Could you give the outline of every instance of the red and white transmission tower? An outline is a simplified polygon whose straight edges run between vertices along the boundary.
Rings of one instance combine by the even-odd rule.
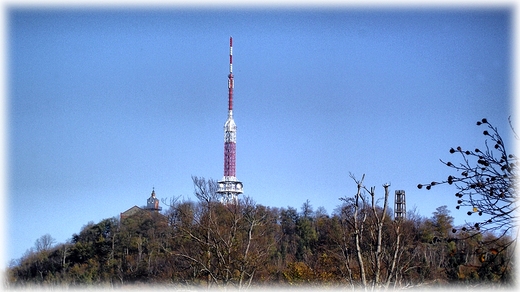
[[[237,196],[243,192],[243,186],[241,182],[237,180],[236,175],[236,125],[233,119],[233,93],[234,83],[232,69],[232,37],[230,37],[230,44],[228,86],[228,117],[224,127],[224,175],[222,180],[218,181],[218,188],[217,193],[222,194],[222,201],[226,203],[231,203],[236,202]]]

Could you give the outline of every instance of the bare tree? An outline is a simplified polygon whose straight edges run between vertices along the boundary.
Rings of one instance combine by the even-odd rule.
[[[393,224],[396,235],[395,247],[387,277],[386,283],[385,285],[385,289],[388,289],[393,278],[394,280],[394,288],[397,281],[397,277],[396,266],[398,262],[400,252],[401,253],[402,253],[401,248],[401,228],[402,218],[397,218],[397,220],[393,222]]]
[[[307,199],[302,205],[301,209],[302,211],[302,216],[306,218],[310,218],[313,214],[313,209],[312,205],[311,205],[309,200]]]
[[[192,269],[196,275],[201,274],[206,276],[206,282],[208,289],[214,284],[218,284],[219,279],[214,267],[215,249],[215,241],[213,227],[215,224],[215,206],[219,204],[216,198],[216,182],[212,180],[207,180],[202,177],[191,176],[194,186],[194,194],[198,200],[198,204],[185,203],[181,204],[178,197],[171,199],[169,204],[168,219],[169,223],[177,234],[181,237],[189,239],[190,245],[180,245],[176,250],[163,245],[162,250],[169,254],[186,260],[192,263]]]
[[[366,291],[369,275],[371,278],[371,290],[376,289],[383,285],[388,287],[392,279],[396,279],[396,267],[399,260],[399,256],[402,252],[401,247],[401,222],[395,222],[391,225],[387,215],[388,207],[389,190],[390,184],[383,184],[384,191],[383,204],[382,208],[377,205],[375,187],[368,188],[363,185],[365,175],[358,181],[351,173],[350,176],[357,184],[357,190],[355,198],[340,198],[349,205],[342,209],[345,215],[346,220],[354,234],[355,248],[357,260],[359,266],[360,278],[362,286]],[[390,238],[389,233],[386,229],[390,225],[395,232],[395,238]],[[370,196],[370,202],[369,204],[363,194],[367,192]],[[368,260],[369,266],[364,262]],[[362,237],[365,232],[366,234],[365,238]]]
[[[363,211],[364,199],[362,195],[362,191],[364,187],[363,182],[365,176],[364,173],[360,181],[356,179],[353,174],[350,174],[350,177],[356,182],[357,186],[357,191],[356,195],[354,199],[354,212],[351,223],[349,222],[354,231],[356,254],[359,267],[362,286],[366,289],[367,285],[366,275],[363,257],[361,247],[361,238],[363,231],[364,223],[368,215]],[[350,201],[346,198],[339,198],[347,203]],[[361,216],[359,216],[359,211],[363,212]],[[360,204],[363,203],[363,205]]]
[[[434,186],[445,184],[454,185],[457,191],[454,195],[458,198],[456,208],[469,207],[468,216],[475,214],[482,217],[474,223],[468,224],[460,230],[465,231],[470,230],[475,234],[485,231],[499,232],[502,236],[518,228],[515,214],[517,209],[516,178],[516,169],[517,157],[507,152],[505,144],[496,127],[493,127],[485,118],[477,122],[477,126],[484,126],[488,128],[482,132],[486,137],[484,149],[466,150],[459,146],[448,151],[452,154],[458,154],[461,160],[459,163],[440,161],[456,173],[449,176],[441,182],[433,181],[428,184],[418,184],[419,189],[425,187],[428,191]],[[457,233],[457,228],[452,230]]]
[[[253,200],[248,197],[244,197],[231,204],[225,204],[216,199],[216,183],[212,180],[205,180],[204,178],[192,177],[198,202],[191,208],[185,208],[184,204],[178,204],[176,199],[172,200],[170,206],[170,223],[189,244],[183,245],[177,250],[162,247],[167,253],[189,261],[197,274],[206,276],[207,287],[234,285],[241,289],[250,286],[257,270],[267,262],[269,251],[274,243],[270,229],[265,227],[268,214],[268,210],[255,204]],[[192,224],[186,224],[186,220],[192,222]]]
[[[36,252],[47,251],[51,249],[56,242],[56,240],[49,234],[45,234],[35,241],[35,246]]]
[[[264,228],[263,228],[267,220],[267,213],[263,210],[249,197],[244,197],[243,200],[238,200],[242,202],[243,223],[245,236],[243,236],[242,251],[239,257],[239,266],[238,264],[239,276],[238,287],[241,288],[250,286],[256,271],[260,265],[266,262],[269,250],[274,241],[264,240],[258,244],[259,239],[263,237],[271,238],[273,236]]]
[[[378,213],[376,208],[375,191],[375,187],[371,187],[370,191],[371,201],[371,208],[373,213],[373,217],[374,217],[376,221],[377,235],[377,243],[375,255],[375,274],[372,288],[374,288],[379,285],[380,280],[381,266],[382,256],[383,256],[382,251],[382,239],[383,225],[384,221],[387,211],[389,191],[388,192],[389,184],[384,184],[383,186],[385,191],[384,198],[384,204],[383,209],[380,215]]]
[[[216,200],[216,183],[212,180],[207,181],[203,178],[192,176],[195,189],[194,191],[195,195],[206,210],[205,214],[208,216],[208,220],[205,224],[200,221],[202,227],[206,229],[205,243],[206,249],[206,261],[196,260],[195,261],[202,265],[205,272],[207,272],[207,284],[208,288],[211,287],[212,279],[217,283],[217,278],[212,272],[212,246],[213,242],[211,229],[209,225],[214,222],[212,207],[213,204]],[[190,230],[190,235],[198,242],[204,241],[204,239],[193,236]]]

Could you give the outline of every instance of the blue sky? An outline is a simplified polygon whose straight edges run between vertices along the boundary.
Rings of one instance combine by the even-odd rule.
[[[485,117],[497,126],[512,149],[513,141],[507,119],[512,113],[512,10],[487,7],[483,9],[350,9],[346,8],[298,9],[75,9],[12,8],[7,10],[7,172],[6,261],[19,257],[47,232],[59,242],[65,242],[85,224],[116,216],[134,205],[143,206],[154,187],[158,198],[167,199],[178,196],[194,200],[191,175],[219,180],[223,174],[223,126],[227,116],[227,87],[229,37],[233,35],[234,116],[237,127],[237,176],[244,184],[245,195],[266,206],[299,208],[308,199],[315,210],[322,205],[330,215],[340,203],[338,198],[355,195],[356,185],[348,175],[365,176],[365,186],[375,186],[379,198],[383,195],[383,183],[390,183],[391,194],[398,189],[405,189],[408,209],[415,208],[420,215],[430,217],[437,207],[447,204],[458,225],[467,220],[466,210],[455,210],[454,189],[445,187],[419,191],[415,185],[445,178],[451,173],[438,159],[455,160],[448,150],[459,145],[466,148],[484,147],[484,136],[475,121]]]

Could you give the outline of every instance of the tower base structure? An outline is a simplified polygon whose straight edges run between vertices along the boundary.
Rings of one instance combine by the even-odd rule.
[[[224,176],[222,180],[218,181],[218,186],[217,193],[221,195],[221,202],[227,204],[236,204],[238,200],[238,195],[243,193],[243,186],[242,182],[238,181],[235,176]]]

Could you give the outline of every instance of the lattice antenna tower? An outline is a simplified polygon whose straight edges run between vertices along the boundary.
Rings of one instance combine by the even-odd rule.
[[[232,37],[230,37],[229,65],[228,86],[228,117],[224,127],[224,175],[222,180],[218,181],[218,188],[217,193],[221,195],[221,201],[224,203],[237,203],[238,195],[243,193],[243,185],[236,177],[236,132],[237,128],[233,118],[233,91],[234,87],[233,64],[233,60]]]
[[[394,220],[406,219],[406,202],[405,191],[403,190],[397,190],[395,191],[394,210]]]

